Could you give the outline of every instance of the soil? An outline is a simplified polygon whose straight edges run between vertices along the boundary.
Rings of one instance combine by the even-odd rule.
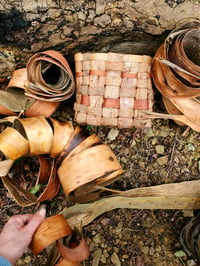
[[[193,214],[190,210],[186,211],[176,210],[156,210],[118,209],[105,213],[98,217],[92,222],[83,228],[83,234],[90,248],[91,254],[87,260],[81,265],[92,266],[104,265],[111,266],[129,266],[133,265],[140,266],[164,266],[197,265],[182,249],[179,242],[179,235],[181,230]],[[147,129],[121,129],[105,127],[82,126],[90,134],[94,132],[106,143],[111,147],[119,160],[125,172],[121,179],[110,185],[110,188],[118,190],[125,190],[133,188],[190,180],[199,179],[200,175],[199,151],[200,151],[199,133],[185,127],[178,126],[174,121],[156,119],[152,121],[152,127]],[[0,205],[1,209],[0,218],[0,229],[5,224],[9,217],[15,214],[34,212],[39,206],[21,207],[17,205],[1,182],[0,185]],[[53,215],[62,211],[66,206],[74,205],[67,200],[61,188],[58,195],[50,201],[45,202],[47,209],[47,216]],[[44,265],[48,255],[48,251],[44,251],[36,257],[29,250],[23,257],[18,260],[16,265]],[[54,115],[55,118],[65,121],[73,120],[73,99],[63,103]],[[37,166],[27,159],[20,161],[18,165],[20,172],[15,172],[22,180],[25,176],[34,177],[37,172]],[[155,100],[154,109],[162,113],[164,110],[159,93],[155,92]]]

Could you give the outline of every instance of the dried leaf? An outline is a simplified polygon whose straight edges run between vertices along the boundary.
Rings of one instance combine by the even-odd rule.
[[[0,105],[4,106],[5,107],[14,112],[20,112],[27,109],[30,105],[31,103],[32,105],[32,100],[27,99],[27,98],[22,90],[17,90],[11,89],[13,90],[5,91],[0,91]]]

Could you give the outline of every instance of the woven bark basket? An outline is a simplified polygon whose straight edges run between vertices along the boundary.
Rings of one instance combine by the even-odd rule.
[[[123,128],[140,127],[138,128],[151,127],[151,119],[145,117],[142,111],[152,111],[153,101],[153,95],[151,79],[150,75],[152,58],[146,55],[119,54],[117,53],[77,53],[75,56],[76,80],[76,101],[74,105],[75,114],[74,119],[77,123],[99,126],[106,126]]]

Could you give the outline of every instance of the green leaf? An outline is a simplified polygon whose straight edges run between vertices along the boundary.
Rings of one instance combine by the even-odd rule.
[[[34,186],[30,189],[30,193],[35,195],[39,190],[42,185],[43,184],[39,184],[35,186]]]
[[[54,207],[56,204],[55,200],[54,202],[53,200],[50,204],[51,207]]]
[[[186,257],[187,256],[185,252],[182,250],[180,250],[176,252],[175,251],[174,255],[179,258],[184,257]]]

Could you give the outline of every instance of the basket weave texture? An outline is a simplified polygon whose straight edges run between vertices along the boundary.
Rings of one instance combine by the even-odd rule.
[[[77,53],[75,56],[76,82],[76,101],[74,104],[75,115],[74,119],[77,123],[99,126],[106,126],[124,128],[138,127],[142,128],[151,126],[151,120],[145,117],[142,111],[152,111],[153,101],[153,95],[151,79],[150,75],[152,59],[150,56],[144,55],[121,54],[115,53]]]

